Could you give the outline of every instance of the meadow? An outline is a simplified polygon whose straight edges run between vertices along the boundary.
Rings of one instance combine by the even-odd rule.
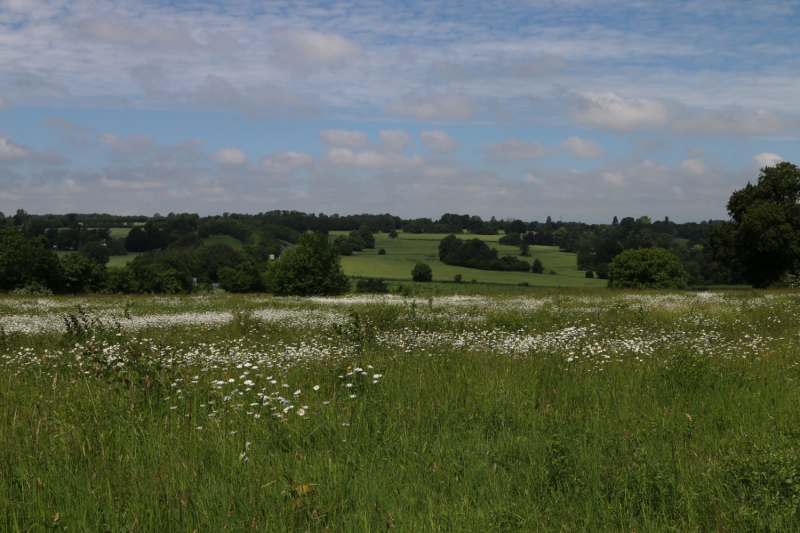
[[[275,298],[258,295],[0,297],[0,465],[0,531],[299,531],[800,531],[800,410],[798,406],[800,295],[796,291],[678,292],[615,292],[599,289],[570,289],[490,296],[349,296],[338,298]]]
[[[545,268],[545,274],[489,271],[447,265],[439,261],[438,247],[441,240],[447,234],[412,234],[400,233],[396,239],[389,238],[387,233],[375,234],[375,248],[356,252],[351,256],[342,257],[341,265],[348,276],[375,277],[390,279],[410,279],[411,271],[417,262],[424,262],[432,268],[434,281],[452,281],[457,274],[461,274],[463,281],[469,283],[474,279],[479,283],[502,283],[516,285],[524,283],[539,287],[604,287],[607,281],[585,278],[585,272],[577,269],[575,254],[561,252],[556,246],[530,246],[531,257],[522,258],[531,263],[538,258]],[[498,250],[500,256],[512,255],[519,256],[519,248],[501,245],[497,242],[502,235],[460,235],[462,239],[479,238]],[[350,232],[331,232],[331,238]],[[387,255],[377,255],[380,248],[385,249]],[[548,275],[552,269],[557,275]]]

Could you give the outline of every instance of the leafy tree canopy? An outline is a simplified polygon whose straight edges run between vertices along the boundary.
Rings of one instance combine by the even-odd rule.
[[[660,248],[645,248],[636,250],[627,250],[618,255],[610,265],[608,273],[608,288],[615,288],[655,289],[668,288],[686,288],[689,276],[676,256],[668,251]]]
[[[270,291],[280,296],[338,295],[347,291],[349,287],[348,281],[341,267],[338,247],[330,242],[326,234],[306,233],[300,237],[297,246],[285,251],[278,260],[270,263],[266,276],[267,285]]]
[[[800,170],[797,166],[787,162],[782,162],[773,167],[762,167],[757,184],[748,183],[746,187],[733,193],[726,207],[732,220],[711,228],[709,241],[714,251],[714,276],[720,280],[731,281],[741,276],[756,287],[764,287],[782,283],[787,275],[800,271]]]

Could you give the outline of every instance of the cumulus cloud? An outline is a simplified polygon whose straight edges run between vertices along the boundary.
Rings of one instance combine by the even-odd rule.
[[[242,165],[247,162],[247,155],[242,151],[233,147],[226,147],[219,150],[210,156],[212,160],[218,163],[226,165]]]
[[[28,149],[23,145],[21,145],[13,141],[10,136],[5,135],[4,136],[0,130],[0,163],[12,163],[21,161],[28,157],[29,153]]]
[[[303,72],[318,68],[335,68],[345,66],[348,61],[361,55],[362,51],[359,44],[338,34],[296,29],[279,29],[272,32],[272,37],[276,45],[275,53],[272,57],[273,63],[283,68]]]
[[[100,17],[80,22],[77,26],[78,31],[83,37],[113,45],[118,45],[136,49],[152,49],[164,52],[172,52],[177,53],[202,49],[218,53],[230,53],[239,47],[238,43],[228,33],[204,31],[201,39],[195,39],[183,25],[176,21],[171,27],[159,23],[141,24],[136,24],[120,18]]]
[[[752,158],[756,165],[760,168],[774,166],[779,163],[783,161],[783,158],[777,154],[773,153],[765,152],[755,154]]]
[[[320,131],[318,138],[324,142],[329,148],[343,148],[354,149],[365,148],[371,144],[365,133],[357,130],[353,131],[331,129]]]
[[[353,169],[366,170],[379,170],[391,167],[418,167],[424,163],[424,159],[417,153],[409,157],[396,152],[371,150],[359,152],[345,148],[332,148],[320,159],[320,163],[323,168],[329,168],[341,170]]]
[[[537,142],[523,141],[513,137],[498,143],[484,142],[483,146],[481,150],[484,154],[491,156],[492,158],[525,160],[529,160],[547,156],[553,153],[551,149],[543,146]]]
[[[380,150],[385,150],[399,152],[405,148],[412,145],[413,143],[409,134],[403,130],[379,130],[379,136],[385,141],[379,145]]]
[[[155,147],[155,142],[150,136],[141,134],[131,134],[127,136],[129,140],[124,140],[110,133],[105,132],[99,137],[98,142],[100,145],[109,147],[117,152],[127,154],[142,154],[151,152]]]
[[[429,152],[444,153],[455,151],[459,148],[459,144],[457,140],[445,132],[440,130],[428,130],[420,132],[420,137],[423,144]]]
[[[604,157],[605,153],[601,145],[594,141],[580,138],[576,136],[569,136],[566,140],[559,143],[559,148],[568,151],[572,156],[582,158],[593,158],[595,159]]]
[[[295,111],[312,114],[316,111],[312,106],[305,103],[300,95],[279,88],[272,85],[265,85],[246,88],[244,91],[240,91],[224,78],[217,75],[212,74],[207,76],[204,84],[199,87],[197,91],[183,95],[187,99],[204,103],[223,108],[229,108],[255,114]]]
[[[266,171],[271,173],[282,174],[290,174],[296,167],[307,166],[311,166],[314,162],[314,158],[308,154],[295,152],[281,152],[262,157],[260,160]]]
[[[760,136],[780,132],[799,124],[798,120],[787,116],[782,116],[766,110],[750,110],[738,108],[730,108],[713,110],[705,109],[692,109],[673,101],[658,101],[641,98],[632,98],[626,99],[613,92],[598,93],[592,92],[585,92],[577,95],[572,101],[572,116],[580,124],[621,133],[650,129],[661,128],[680,136],[698,136],[745,137]]]
[[[663,104],[650,100],[639,98],[624,99],[613,92],[598,93],[592,92],[585,92],[577,95],[573,103],[573,116],[577,122],[586,125],[618,132],[626,132],[654,126],[660,126],[666,123],[668,115],[667,109]]]
[[[412,116],[423,122],[459,122],[472,120],[475,114],[474,103],[469,97],[462,94],[453,93],[442,95],[423,95],[419,93],[410,93],[401,97],[399,101],[391,101],[384,107],[384,112],[390,115]]]

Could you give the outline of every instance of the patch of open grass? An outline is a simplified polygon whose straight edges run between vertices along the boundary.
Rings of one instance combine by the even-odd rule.
[[[434,281],[452,281],[457,274],[461,274],[464,282],[470,282],[474,279],[479,283],[492,283],[517,284],[526,282],[533,286],[546,287],[560,287],[575,286],[598,287],[605,286],[606,281],[586,278],[584,271],[577,270],[576,255],[559,251],[557,247],[535,246],[530,247],[530,257],[521,258],[532,264],[537,257],[545,266],[545,274],[487,271],[446,265],[438,260],[438,244],[445,235],[399,233],[397,239],[390,239],[387,234],[375,234],[375,248],[353,253],[353,255],[342,257],[342,265],[347,276],[378,277],[393,279],[411,279],[411,271],[417,262],[424,262],[432,267]],[[497,244],[498,235],[487,236],[459,235],[462,239],[481,238],[499,250],[500,255],[519,255],[519,248]],[[377,251],[382,248],[386,250],[386,255],[378,255]],[[347,232],[331,232],[332,237]],[[551,270],[556,271],[556,275],[548,275]]]

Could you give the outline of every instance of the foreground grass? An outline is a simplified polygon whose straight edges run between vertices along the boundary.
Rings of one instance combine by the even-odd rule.
[[[507,299],[326,302],[226,297],[197,299],[196,307],[231,314],[213,325],[127,328],[121,313],[118,328],[86,319],[79,328],[2,335],[3,379],[0,403],[0,531],[15,531],[425,531],[792,531],[800,529],[800,483],[797,334],[800,324],[800,300],[791,293],[742,293],[711,299],[693,295],[581,293],[573,289],[533,299]],[[85,309],[115,307],[137,316],[169,312],[169,298],[109,298],[81,300]],[[323,318],[312,322],[256,316],[264,308]],[[10,297],[2,309],[10,315],[37,301]],[[185,299],[172,307],[183,313],[195,300]],[[259,393],[287,399],[265,403]]]

